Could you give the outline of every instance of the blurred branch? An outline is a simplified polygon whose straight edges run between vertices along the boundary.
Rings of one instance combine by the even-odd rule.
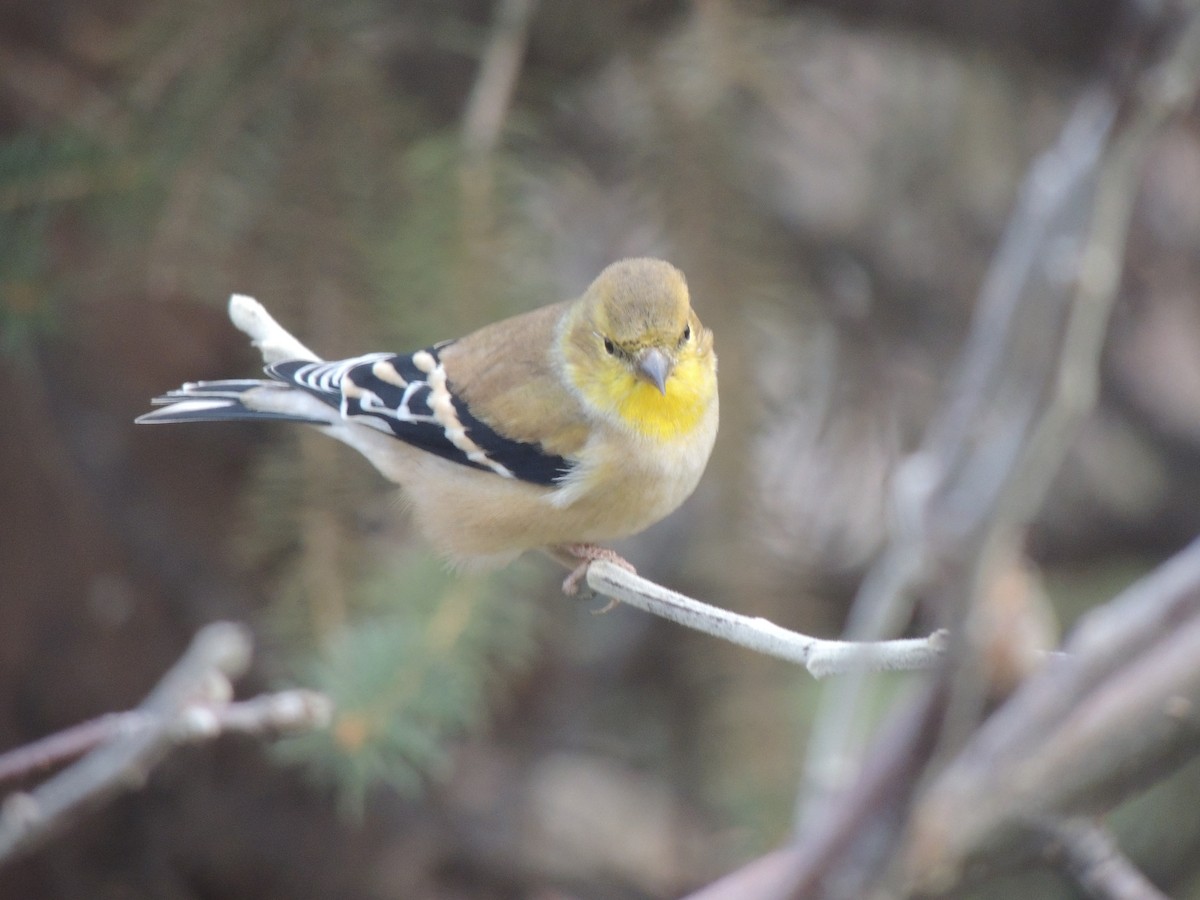
[[[464,113],[461,132],[462,160],[458,173],[459,179],[463,247],[467,254],[461,275],[464,280],[459,290],[465,296],[481,296],[489,279],[486,261],[495,257],[493,245],[496,235],[494,156],[515,90],[528,38],[529,24],[536,8],[536,0],[497,0],[494,21]]]
[[[793,896],[812,896],[830,882],[854,895],[867,895],[889,866],[923,772],[936,753],[953,754],[983,713],[987,689],[966,625],[995,572],[999,552],[1034,515],[1080,423],[1094,405],[1103,340],[1121,272],[1125,237],[1145,149],[1170,116],[1188,107],[1200,77],[1200,20],[1194,5],[1165,4],[1145,27],[1152,34],[1132,79],[1094,89],[1077,104],[1054,148],[1035,161],[986,279],[958,374],[919,451],[906,461],[894,481],[896,520],[890,545],[859,591],[847,634],[856,639],[884,638],[911,615],[913,593],[921,586],[951,631],[950,664],[941,676],[949,691],[929,691],[920,702],[936,740],[914,732],[875,743],[876,757],[909,759],[919,742],[929,749],[920,765],[908,773],[907,788],[885,798],[844,789],[860,768],[857,746],[863,744],[865,679],[859,674],[832,686],[814,732],[798,818],[802,853]],[[941,806],[941,833],[955,844],[973,839],[959,833],[962,818],[1010,793],[1037,808],[1058,812],[1066,785],[1087,794],[1084,771],[1099,780],[1116,775],[1122,764],[1149,778],[1161,771],[1148,763],[1177,744],[1146,733],[1146,757],[1120,739],[1131,721],[1144,721],[1154,707],[1142,707],[1170,684],[1187,691],[1195,682],[1178,642],[1191,642],[1190,627],[1156,645],[1156,657],[1136,658],[1138,678],[1148,679],[1133,701],[1129,689],[1104,694],[1110,715],[1087,721],[1092,731],[1057,732],[1063,744],[1022,745],[1046,769],[1038,784],[1046,793],[1014,791],[1015,773],[989,783],[992,793],[975,793]],[[988,826],[1016,828],[1026,808],[1006,802]],[[1091,655],[1048,665],[1045,677],[1073,668],[1110,665]],[[976,758],[979,768],[994,773],[991,755]],[[1069,744],[1071,764],[1059,753]]]
[[[1009,868],[1022,859],[1045,858],[1047,832],[1061,845],[1067,867],[1093,897],[1158,897],[1158,893],[1137,893],[1136,885],[1145,881],[1128,860],[1118,857],[1107,835],[1088,834],[1077,822],[1062,830],[1039,823],[1105,812],[1200,753],[1200,539],[1174,558],[1087,616],[1069,641],[992,716],[922,795],[910,821],[901,864],[906,890],[893,886],[893,895],[952,893],[965,871],[984,872],[991,859]],[[877,744],[888,751],[871,754],[843,802],[832,806],[827,830],[777,853],[770,866],[778,891],[757,890],[755,896],[821,897],[838,875],[838,859],[859,840],[890,841],[900,824],[898,806],[921,779],[936,740],[947,684],[935,682],[924,702],[898,710]],[[744,896],[732,887],[762,876],[757,862],[727,876],[730,892],[715,892],[721,881],[700,894],[707,899]],[[867,892],[857,885],[845,896],[867,896]],[[777,876],[786,866],[792,879]]]
[[[1084,818],[1054,823],[1046,828],[1048,835],[1054,842],[1054,858],[1091,900],[1167,900],[1167,896],[1158,890],[1119,849],[1109,832],[1093,821]]]
[[[322,694],[302,689],[293,689],[261,695],[249,700],[232,702],[225,706],[196,706],[193,711],[198,716],[211,716],[212,732],[207,724],[190,735],[181,733],[180,738],[208,739],[220,734],[279,735],[317,727],[329,716],[328,701]],[[140,710],[110,713],[68,728],[0,755],[0,783],[21,779],[72,760],[108,742],[158,727],[162,723]]]
[[[1097,165],[1115,110],[1103,97],[1093,94],[1082,100],[1067,123],[1057,145],[1035,162],[988,274],[952,390],[931,423],[921,449],[906,460],[894,476],[893,501],[896,517],[889,546],[863,582],[846,631],[854,639],[874,640],[892,633],[911,616],[914,591],[937,567],[952,573],[956,584],[944,587],[943,597],[954,591],[961,599],[946,604],[945,621],[961,636],[969,597],[979,590],[985,559],[984,546],[1018,474],[1023,452],[1039,419],[1048,385],[1055,383],[1056,339],[1072,297],[1070,273],[1086,218],[1084,214],[1098,178]],[[798,817],[801,826],[826,819],[826,806],[856,770],[865,727],[865,680],[858,676],[835,685],[824,700],[811,743]]]
[[[536,7],[536,0],[499,0],[490,37],[481,59],[479,69],[467,103],[462,125],[462,144],[468,158],[486,157],[494,151],[514,92],[527,40],[529,23]]]
[[[946,640],[945,632],[936,632],[926,638],[871,642],[851,642],[818,638],[787,630],[762,618],[739,615],[701,602],[665,588],[610,562],[601,560],[592,563],[587,569],[587,583],[594,591],[665,619],[768,655],[804,665],[815,678],[861,670],[873,672],[927,669],[934,667],[943,657]]]
[[[983,854],[1023,843],[1027,823],[1063,815],[1085,815],[1105,811],[1197,755],[1200,745],[1200,539],[1109,603],[1088,614],[1066,646],[1069,653],[1052,661],[1024,684],[983,726],[926,791],[912,820],[906,866],[918,884],[952,883],[966,865]]]
[[[181,659],[164,676],[137,711],[102,717],[1,757],[0,768],[8,778],[56,762],[95,746],[85,757],[27,793],[11,794],[0,808],[0,865],[30,850],[87,809],[130,786],[142,783],[159,761],[180,744],[215,738],[226,731],[254,734],[320,727],[327,723],[331,712],[327,699],[306,691],[290,691],[233,704],[231,680],[243,674],[251,658],[251,638],[241,626],[218,622],[201,629]]]
[[[111,713],[63,730],[44,738],[0,754],[0,783],[23,778],[77,757],[121,735],[136,730],[145,724],[145,717],[137,711]]]

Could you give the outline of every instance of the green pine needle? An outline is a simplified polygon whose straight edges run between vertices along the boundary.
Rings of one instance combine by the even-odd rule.
[[[367,580],[364,589],[364,615],[329,643],[323,652],[300,663],[297,681],[328,694],[337,707],[331,729],[283,742],[279,751],[285,758],[303,763],[318,781],[336,786],[346,810],[360,813],[368,788],[383,782],[404,793],[418,793],[429,778],[443,777],[451,767],[450,742],[482,723],[501,689],[531,658],[535,642],[535,606],[517,578],[511,575],[492,577],[452,575],[431,561],[388,567]]]

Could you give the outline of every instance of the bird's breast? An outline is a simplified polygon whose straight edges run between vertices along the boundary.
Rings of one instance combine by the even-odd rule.
[[[619,419],[638,434],[653,441],[670,442],[689,440],[693,434],[702,429],[716,404],[715,374],[709,362],[692,357],[681,360],[666,385],[665,393],[645,381],[632,379],[624,385],[616,404]]]
[[[704,470],[714,442],[717,426],[717,409],[715,401],[707,407],[685,439],[665,440],[648,436],[629,442],[599,435],[590,444],[578,466],[561,486],[547,497],[550,504],[570,513],[587,533],[579,540],[598,541],[614,539],[638,532],[673,512],[695,489]]]

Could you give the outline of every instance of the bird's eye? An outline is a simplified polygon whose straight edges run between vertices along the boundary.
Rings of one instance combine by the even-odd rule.
[[[691,337],[692,331],[691,331],[690,323],[686,325],[681,338],[681,342],[687,342]]]
[[[616,349],[614,344],[612,340],[607,337],[603,339],[603,345],[606,352],[611,355],[615,354]]]

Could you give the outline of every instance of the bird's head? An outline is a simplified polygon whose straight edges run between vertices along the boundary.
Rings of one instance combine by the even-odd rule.
[[[564,320],[563,349],[568,375],[584,402],[637,431],[657,437],[684,435],[697,425],[716,397],[715,357],[711,332],[705,329],[692,309],[684,274],[665,261],[645,258],[624,260],[606,267],[577,302]]]

